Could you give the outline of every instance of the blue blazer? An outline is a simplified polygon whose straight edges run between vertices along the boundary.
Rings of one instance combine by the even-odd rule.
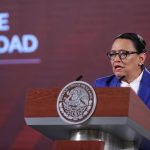
[[[150,73],[145,67],[144,70],[140,85],[139,90],[137,95],[141,98],[141,99],[148,107],[150,110]],[[96,79],[95,84],[94,82],[94,87],[120,87],[120,83],[121,83],[117,77],[114,75],[110,75],[112,76],[108,76]]]

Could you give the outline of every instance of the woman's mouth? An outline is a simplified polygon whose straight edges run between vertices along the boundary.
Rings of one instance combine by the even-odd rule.
[[[116,72],[117,70],[117,72],[122,70],[124,67],[120,65],[115,65],[114,68]]]

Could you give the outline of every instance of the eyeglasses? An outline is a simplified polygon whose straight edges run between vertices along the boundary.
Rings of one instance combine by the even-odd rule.
[[[128,55],[133,54],[137,54],[139,53],[135,51],[131,51],[121,50],[118,52],[113,51],[107,52],[107,56],[108,56],[110,60],[114,60],[117,55],[118,55],[121,60],[126,58]]]

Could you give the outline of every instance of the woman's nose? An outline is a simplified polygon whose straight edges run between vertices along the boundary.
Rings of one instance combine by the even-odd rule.
[[[113,61],[121,61],[121,57],[120,59],[119,54],[115,54],[117,55],[115,56]]]

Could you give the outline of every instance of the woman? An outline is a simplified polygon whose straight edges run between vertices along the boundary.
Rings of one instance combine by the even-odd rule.
[[[144,64],[146,57],[146,43],[143,38],[139,35],[134,33],[125,33],[116,37],[113,44],[111,49],[107,54],[108,58],[109,57],[114,75],[112,75],[96,79],[94,87],[131,87],[135,92],[143,101],[147,106],[150,110],[150,72],[145,68]]]

